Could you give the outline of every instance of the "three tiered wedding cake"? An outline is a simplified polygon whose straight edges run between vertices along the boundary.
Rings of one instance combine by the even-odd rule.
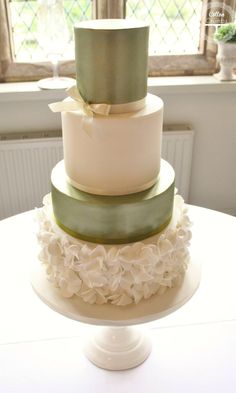
[[[175,174],[171,166],[161,158],[162,123],[163,119],[163,101],[158,97],[147,93],[148,27],[144,22],[122,20],[96,20],[83,22],[75,27],[75,38],[77,78],[77,86],[68,90],[69,98],[62,102],[49,105],[52,110],[61,112],[64,150],[64,160],[57,164],[51,174],[51,196],[47,196],[44,201],[44,207],[39,212],[40,227],[38,237],[41,248],[39,259],[46,265],[49,278],[65,297],[78,296],[88,303],[126,305],[146,299],[155,294],[161,294],[168,288],[177,285],[183,277],[189,261],[190,224],[182,197],[175,195]]]

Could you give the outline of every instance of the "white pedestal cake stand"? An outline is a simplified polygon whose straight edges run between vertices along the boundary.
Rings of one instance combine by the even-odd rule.
[[[35,264],[32,274],[31,281],[33,288],[42,301],[54,310],[69,318],[89,324],[100,325],[105,326],[98,329],[94,336],[90,338],[85,347],[85,354],[89,360],[99,367],[110,370],[123,370],[135,367],[142,363],[149,355],[151,351],[151,343],[149,337],[145,335],[140,331],[129,326],[149,322],[163,317],[176,310],[189,300],[198,288],[200,281],[200,264],[192,260],[189,265],[181,284],[178,287],[169,289],[162,295],[154,295],[150,299],[141,301],[138,305],[116,306],[110,304],[100,305],[91,305],[86,303],[81,299],[75,296],[69,299],[62,297],[57,289],[48,281],[45,270],[39,263]]]

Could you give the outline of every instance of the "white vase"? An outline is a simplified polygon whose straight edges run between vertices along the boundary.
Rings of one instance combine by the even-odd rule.
[[[220,65],[220,72],[217,74],[214,75],[221,81],[233,80],[235,79],[234,75],[233,70],[236,66],[236,42],[222,42],[218,41],[218,50],[217,59]]]

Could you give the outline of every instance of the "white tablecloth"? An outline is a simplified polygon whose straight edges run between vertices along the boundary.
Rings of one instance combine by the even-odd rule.
[[[177,311],[162,319],[145,325],[153,339],[153,350],[149,358],[140,366],[131,370],[120,372],[112,372],[99,369],[89,362],[83,354],[82,347],[84,336],[96,328],[66,318],[49,309],[32,290],[29,277],[30,267],[37,257],[36,226],[33,220],[35,212],[29,212],[9,218],[0,222],[0,393],[32,392],[37,393],[54,391],[72,393],[81,391],[102,392],[110,390],[117,392],[189,392],[236,392],[236,218],[217,212],[201,208],[189,206],[189,214],[193,224],[193,236],[191,248],[191,254],[202,262],[202,276],[199,289],[190,301]]]

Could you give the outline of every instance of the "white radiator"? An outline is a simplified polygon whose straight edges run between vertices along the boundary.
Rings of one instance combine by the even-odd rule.
[[[50,179],[51,171],[55,164],[63,158],[62,138],[58,137],[52,137],[48,137],[29,139],[10,139],[2,140],[8,136],[1,136],[0,143],[0,219],[28,210],[41,206],[43,196],[50,191]],[[170,127],[165,127],[163,135],[163,157],[172,164],[176,172],[176,187],[187,201],[191,166],[193,132],[188,128],[175,129]]]
[[[193,146],[194,132],[189,126],[183,125],[175,125],[171,126],[164,126],[163,134],[162,149],[162,157],[172,165],[175,170],[175,182],[178,193],[182,195],[185,201],[188,202],[189,192],[189,188],[191,173],[192,156]]]
[[[29,139],[0,141],[0,219],[31,209],[42,206],[42,197],[50,191],[50,179],[51,171],[55,164],[62,159],[63,153],[61,138],[45,138],[43,139]]]

